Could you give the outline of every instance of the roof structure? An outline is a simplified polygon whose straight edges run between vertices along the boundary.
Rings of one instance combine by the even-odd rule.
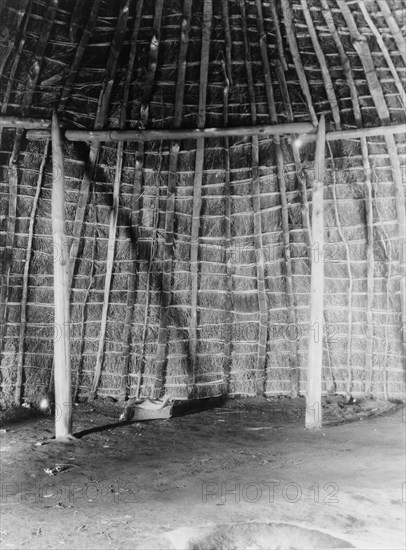
[[[405,124],[406,22],[402,0],[115,0],[2,0],[0,4],[0,137],[0,233],[3,257],[0,302],[0,363],[2,402],[20,401],[52,383],[53,293],[53,257],[50,209],[52,174],[49,130],[52,111],[56,112],[65,133],[66,213],[70,260],[72,360],[74,395],[132,395],[165,389],[172,397],[296,393],[305,391],[308,337],[324,338],[323,390],[403,398],[406,334],[405,262],[406,230],[405,213],[406,145],[401,125]],[[280,136],[252,132],[254,126],[299,123],[316,128],[321,114],[326,116],[328,134],[325,189],[325,327],[309,327],[310,257],[320,252],[310,235],[312,181],[316,170],[311,132],[298,138],[290,131]],[[245,128],[239,135],[214,134],[209,138],[159,134],[160,130]],[[93,141],[89,131],[137,131],[139,138]],[[147,140],[141,137],[151,130],[159,132]]]

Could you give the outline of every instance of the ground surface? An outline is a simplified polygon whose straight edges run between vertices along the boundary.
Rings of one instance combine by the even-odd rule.
[[[53,435],[52,417],[20,418],[18,422],[3,414],[1,441],[2,506],[1,525],[1,545],[3,549],[106,548],[149,548],[181,545],[181,529],[190,532],[212,524],[238,524],[239,536],[250,536],[249,523],[292,523],[297,526],[321,530],[361,548],[405,548],[405,438],[406,418],[405,409],[371,401],[349,407],[333,399],[325,407],[327,425],[319,432],[304,430],[303,400],[282,399],[270,402],[246,400],[227,402],[223,407],[168,420],[127,424],[87,433],[71,444],[53,443],[37,445]],[[77,405],[74,420],[75,432],[114,423],[120,414],[115,404],[98,403]],[[189,548],[215,548],[218,542]],[[266,548],[257,541],[250,548]],[[294,548],[307,548],[309,543],[304,543]],[[246,539],[239,547],[248,548]],[[345,418],[353,422],[340,423]]]

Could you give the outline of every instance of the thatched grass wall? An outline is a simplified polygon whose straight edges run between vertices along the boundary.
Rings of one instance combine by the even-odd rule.
[[[286,394],[306,391],[307,341],[317,328],[309,326],[310,254],[321,253],[309,241],[314,144],[295,148],[290,140],[250,137],[205,139],[203,156],[198,140],[103,144],[65,143],[67,233],[78,245],[77,258],[71,249],[72,288],[71,295],[72,376],[75,395],[84,396],[91,392],[100,342],[103,301],[108,298],[105,339],[101,357],[102,372],[97,391],[100,396],[150,395],[162,367],[164,389],[174,398],[216,395]],[[400,0],[349,2],[334,0],[239,0],[75,1],[3,0],[1,4],[1,115],[49,118],[54,108],[66,128],[198,128],[313,121],[324,112],[332,130],[405,122],[406,55],[401,50],[406,23]],[[325,201],[325,306],[323,390],[403,398],[405,361],[402,325],[402,283],[406,239],[403,233],[406,156],[404,135],[331,142],[328,149]],[[31,140],[20,130],[1,128],[0,229],[2,251],[0,365],[2,404],[33,396],[52,382],[53,324],[53,255],[50,200],[52,184],[51,150],[48,141]],[[114,180],[119,180],[118,226],[114,236],[111,227]],[[105,293],[108,247],[114,246],[114,260],[110,290]],[[15,391],[19,372],[23,382],[22,395]]]

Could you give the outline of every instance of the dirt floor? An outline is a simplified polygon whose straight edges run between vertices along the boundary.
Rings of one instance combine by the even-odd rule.
[[[91,404],[80,404],[75,407],[74,430],[80,438],[69,444],[47,442],[53,434],[53,418],[26,411],[3,414],[1,434],[1,469],[2,481],[1,548],[70,549],[131,549],[181,548],[198,550],[241,548],[325,548],[330,547],[405,548],[405,442],[406,412],[403,405],[372,401],[345,405],[344,400],[336,397],[324,402],[325,428],[315,433],[304,429],[304,400],[277,399],[269,400],[229,400],[219,407],[166,420],[111,425],[117,421],[120,411],[116,403],[99,400]]]

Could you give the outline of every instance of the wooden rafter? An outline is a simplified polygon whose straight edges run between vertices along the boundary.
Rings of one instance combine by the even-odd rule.
[[[152,34],[150,42],[150,47],[148,60],[148,64],[141,102],[141,107],[140,111],[141,121],[144,127],[147,125],[149,114],[149,106],[152,96],[156,70],[157,66],[159,48],[160,44],[160,37],[161,31],[160,31],[163,7],[163,0],[156,0],[155,4]]]
[[[4,351],[4,340],[6,328],[7,311],[9,290],[9,281],[12,258],[14,244],[17,212],[17,198],[18,176],[18,159],[22,138],[22,134],[21,130],[17,130],[15,135],[13,149],[10,156],[8,168],[8,177],[9,187],[8,191],[9,197],[6,234],[4,240],[4,249],[3,256],[0,267],[1,284],[0,291],[0,352]]]
[[[405,90],[389,52],[376,25],[374,24],[370,15],[363,1],[358,3],[360,9],[367,24],[375,37],[391,73],[393,77],[395,86],[396,86],[398,93],[399,100],[403,108],[406,109],[405,98]]]
[[[371,170],[368,152],[368,145],[366,137],[361,137],[360,140],[362,159],[364,171],[365,211],[366,232],[367,280],[366,321],[366,368],[367,374],[365,380],[365,392],[369,397],[371,390],[371,386],[373,363],[373,317],[372,312],[374,293],[374,245],[373,222],[373,194],[371,176]],[[346,81],[349,88],[355,120],[358,128],[362,126],[362,121],[361,110],[359,100],[352,68],[339,36],[332,13],[328,4],[327,0],[321,0],[323,9],[322,13],[338,50]],[[347,248],[347,268],[350,274],[350,267],[348,264],[349,250]],[[350,368],[348,354],[347,356],[347,368],[350,376]],[[351,294],[349,290],[349,301],[351,298]],[[350,352],[350,344],[348,348],[348,353]]]
[[[168,330],[169,310],[171,299],[172,276],[174,253],[175,196],[177,175],[178,154],[181,144],[177,141],[171,141],[170,150],[168,184],[166,203],[164,259],[162,278],[161,311],[156,358],[156,369],[157,377],[155,388],[156,393],[160,392],[166,364],[166,348],[168,337]],[[187,54],[189,46],[189,37],[192,12],[192,0],[184,0],[183,15],[181,26],[180,46],[178,60],[178,67],[174,114],[174,127],[179,128],[181,124],[186,75]]]
[[[32,246],[34,235],[34,227],[38,204],[44,176],[45,165],[49,155],[50,141],[45,142],[43,157],[39,169],[38,174],[36,190],[31,208],[26,255],[24,263],[24,270],[22,288],[21,308],[20,312],[21,322],[19,332],[19,342],[17,360],[17,375],[15,391],[15,401],[16,405],[20,405],[21,401],[23,378],[24,360],[25,334],[27,322],[28,283],[29,279],[29,273],[33,250]]]
[[[401,56],[406,65],[406,41],[398,24],[388,4],[387,0],[377,0],[378,5],[385,20],[390,30],[394,40],[397,46],[399,55]]]
[[[163,0],[159,0],[155,3],[154,16],[152,26],[152,33],[149,45],[148,63],[141,101],[140,114],[141,125],[144,127],[148,125],[150,102],[152,98],[160,43],[161,25],[163,9]],[[142,193],[143,177],[143,171],[145,147],[144,142],[139,142],[137,147],[136,158],[136,177],[134,202],[135,210],[139,216],[140,208],[140,198]],[[147,302],[145,311],[142,341],[142,355],[139,362],[137,387],[136,391],[137,397],[140,390],[145,361],[144,355],[146,334],[146,326],[148,317],[149,301],[149,297],[147,294]],[[149,294],[150,272],[154,243],[151,244],[150,261],[147,270],[147,291]],[[155,393],[155,387],[157,380],[156,378],[151,389],[151,394]],[[138,235],[138,229],[135,229],[135,234]]]
[[[84,18],[86,7],[88,0],[76,0],[75,3],[70,21],[69,28],[69,35],[71,42],[78,42],[79,35],[84,26]]]
[[[42,65],[45,52],[55,19],[59,4],[59,0],[50,0],[41,30],[33,57],[32,61],[32,65],[26,84],[26,90],[22,102],[21,109],[23,116],[27,115],[32,102],[35,89],[39,76]]]
[[[130,217],[130,234],[131,238],[130,247],[131,253],[130,272],[128,276],[128,282],[126,304],[126,312],[124,321],[123,340],[123,357],[122,376],[120,392],[120,399],[124,401],[127,396],[128,386],[128,378],[130,363],[130,352],[131,330],[136,293],[137,268],[136,255],[136,251],[138,247],[138,237],[139,237],[137,216],[140,209],[139,202],[141,193],[137,185],[134,185],[133,198],[133,208]],[[130,47],[125,84],[124,89],[123,101],[120,114],[120,125],[122,129],[125,125],[127,113],[131,83],[134,69],[137,50],[137,42],[140,28],[143,5],[143,0],[139,0],[137,3],[133,29],[131,37]],[[141,360],[139,379],[141,384],[142,364],[142,358]],[[136,168],[136,175],[140,171]]]
[[[321,0],[322,9],[322,13],[328,27],[330,33],[335,43],[340,59],[343,70],[350,93],[355,120],[358,127],[362,127],[362,118],[355,81],[350,62],[340,39],[338,31],[335,24],[333,15],[328,3],[327,0]]]
[[[197,317],[198,307],[198,257],[202,199],[201,194],[202,188],[204,161],[204,152],[205,146],[203,138],[198,138],[195,165],[192,221],[190,262],[192,287],[191,288],[191,306],[189,350],[191,365],[191,369],[189,373],[189,392],[194,384],[197,365],[197,327],[198,321]],[[202,28],[202,42],[200,68],[198,117],[197,124],[198,128],[203,129],[205,125],[206,115],[206,104],[209,67],[210,41],[211,35],[213,11],[212,0],[204,0]]]
[[[69,286],[71,287],[83,226],[85,213],[89,195],[91,181],[93,180],[99,156],[100,146],[98,143],[93,143],[90,148],[88,159],[83,176],[79,193],[78,203],[74,223],[72,241],[69,257]],[[99,130],[103,127],[107,110],[107,105],[110,103],[112,88],[107,82],[114,80],[118,59],[118,48],[121,48],[121,43],[124,35],[128,14],[128,10],[124,13],[120,10],[119,18],[120,24],[117,25],[114,38],[111,47],[107,66],[109,70],[106,73],[99,97],[99,101],[96,114],[95,125],[95,130]],[[120,7],[125,8],[127,0],[122,0]]]
[[[285,281],[286,285],[287,308],[289,323],[292,326],[296,326],[296,322],[295,307],[293,289],[293,273],[291,257],[287,194],[284,167],[284,159],[283,152],[279,137],[275,137],[275,145],[277,172],[281,198],[282,227],[283,237],[283,252],[285,261],[286,273]],[[267,96],[268,108],[270,115],[271,123],[277,124],[277,114],[275,105],[267,46],[265,39],[265,32],[261,1],[257,0],[256,4],[257,8],[257,23],[260,36],[260,48]],[[298,341],[289,341],[290,350],[289,359],[291,393],[292,397],[297,397],[298,389]]]
[[[278,53],[279,59],[282,69],[286,72],[288,69],[284,48],[279,18],[277,11],[276,6],[275,0],[270,0],[270,5],[273,24],[273,28],[275,35]]]
[[[224,190],[225,212],[225,229],[226,251],[226,279],[227,283],[226,306],[226,315],[225,324],[226,328],[224,348],[223,385],[223,390],[226,395],[229,393],[231,372],[232,357],[231,353],[232,349],[232,336],[231,336],[233,316],[233,272],[231,256],[232,256],[232,225],[231,220],[232,212],[231,185],[230,142],[228,137],[224,137],[225,163],[225,183]],[[223,69],[225,84],[223,94],[224,105],[223,106],[223,116],[224,126],[227,127],[228,123],[228,104],[229,90],[231,83],[228,76],[231,72],[231,65],[227,67],[225,65]],[[223,11],[223,20],[226,15]],[[231,42],[230,44],[230,54],[231,52]]]
[[[75,56],[64,84],[59,103],[58,112],[61,113],[65,110],[67,102],[69,98],[78,74],[83,56],[85,52],[87,45],[96,25],[97,17],[101,3],[101,0],[93,0],[93,4],[83,33],[82,34],[81,38],[76,50]],[[71,29],[71,33],[73,32],[76,36],[76,29]]]
[[[382,124],[387,124],[390,119],[389,112],[383,92],[381,84],[378,78],[371,52],[365,37],[359,31],[352,13],[348,5],[345,0],[337,0],[337,4],[346,23],[351,37],[353,46],[357,53],[363,66],[368,86],[379,117]]]
[[[291,6],[289,0],[281,0],[287,39],[289,44],[290,50],[295,67],[303,93],[306,99],[307,106],[309,111],[312,122],[317,127],[317,117],[314,108],[309,86],[301,58],[294,28],[293,17]]]
[[[110,296],[110,290],[113,268],[117,225],[121,176],[123,160],[123,142],[121,142],[120,150],[121,154],[118,151],[113,191],[113,203],[110,215],[110,222],[107,259],[102,311],[98,349],[95,370],[89,397],[91,399],[96,396],[102,370],[104,354],[105,337],[107,325],[107,318]],[[99,97],[99,100],[95,125],[102,125],[107,116],[108,109],[114,83],[114,76],[116,72],[118,60],[127,26],[129,11],[129,0],[122,0],[116,30],[111,47],[111,51],[107,63],[106,74]]]
[[[257,395],[264,395],[266,375],[266,356],[268,313],[265,279],[265,267],[263,245],[261,215],[259,171],[259,145],[258,136],[252,136],[251,156],[252,176],[251,175],[254,225],[254,243],[257,259],[256,271],[259,315],[258,360],[255,378]],[[254,126],[257,120],[257,111],[252,66],[245,5],[245,0],[240,0],[241,22],[242,27],[245,57],[245,64],[251,108],[251,119]],[[272,83],[268,64],[263,64],[267,97],[274,105]],[[260,43],[263,51],[265,35],[262,16],[262,12],[257,11],[260,39]],[[257,10],[259,5],[257,0]]]
[[[327,97],[329,101],[335,125],[337,130],[341,130],[341,123],[339,107],[332,80],[323,50],[320,44],[310,11],[307,0],[301,0],[301,4],[306,23],[313,46],[321,71],[326,91]]]
[[[7,108],[15,78],[16,71],[25,45],[27,36],[27,31],[28,23],[30,19],[31,10],[32,6],[32,0],[29,0],[26,6],[26,12],[22,24],[18,46],[16,51],[14,55],[13,61],[10,72],[7,79],[7,85],[2,101],[1,113],[3,114],[7,112]],[[7,54],[3,59],[3,63],[0,72],[2,75],[2,70],[7,62]],[[12,48],[9,51],[10,54],[12,52]]]
[[[232,44],[230,24],[229,8],[228,4],[228,0],[224,0],[222,3],[222,20],[225,36],[225,51],[226,67],[228,83],[228,87],[233,86],[232,61],[232,57],[231,53],[232,49]],[[226,122],[224,126],[227,126]]]

